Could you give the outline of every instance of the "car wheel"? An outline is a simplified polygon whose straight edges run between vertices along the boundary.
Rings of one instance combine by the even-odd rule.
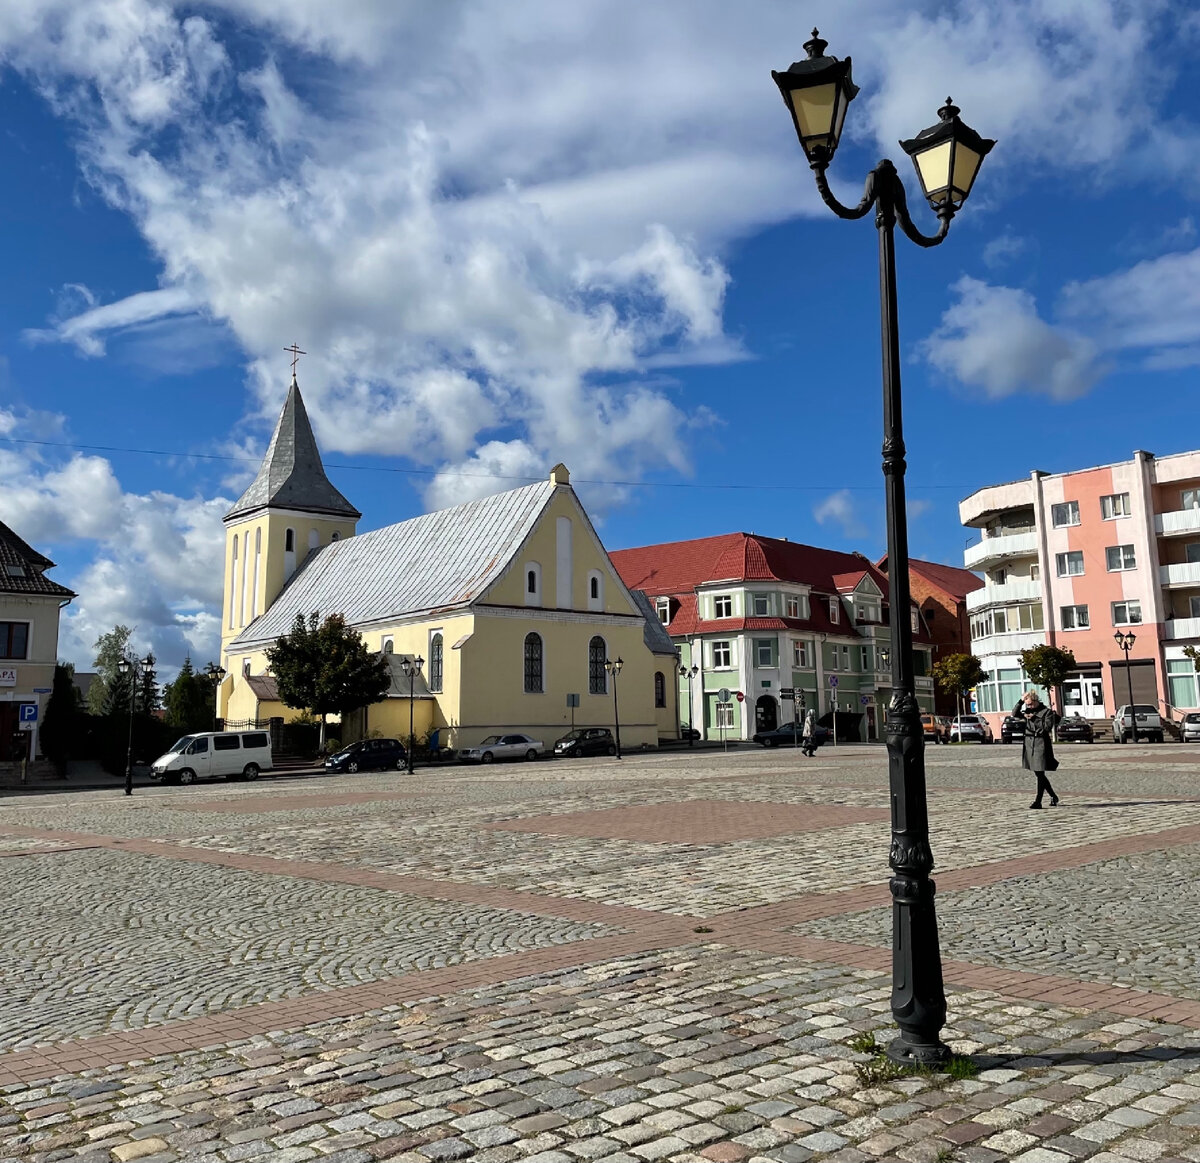
[[[1164,735],[1160,732],[1155,734],[1153,741],[1158,744],[1162,744],[1164,741]]]
[[[189,785],[196,781],[196,774],[191,768],[185,768],[180,771],[178,775],[178,780],[180,784]]]
[[[484,753],[481,757],[481,763],[490,764],[494,762],[494,756],[490,751]]]
[[[615,744],[609,744],[606,750],[606,754],[611,757],[616,755],[616,749]]]
[[[525,759],[528,761],[534,761],[538,759],[538,754],[536,750],[532,748],[526,751]]]
[[[357,773],[359,770],[359,765],[357,761],[351,759],[346,766],[346,770],[350,773]]]
[[[242,773],[244,778],[249,781],[253,781],[257,780],[260,772],[260,768],[257,764],[251,763],[246,765]]]
[[[401,756],[395,760],[394,765],[395,770],[405,770],[406,766],[406,761],[405,757]]]

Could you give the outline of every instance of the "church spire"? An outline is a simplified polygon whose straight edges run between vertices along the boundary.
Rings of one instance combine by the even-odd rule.
[[[226,521],[268,507],[291,509],[358,520],[362,516],[332,484],[326,475],[293,369],[292,381],[270,444],[256,478],[225,517]]]

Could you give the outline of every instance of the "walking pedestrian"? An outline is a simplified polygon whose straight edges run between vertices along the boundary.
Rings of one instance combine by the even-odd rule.
[[[806,713],[802,730],[802,753],[811,758],[815,754],[816,744],[816,721],[815,710],[811,708]]]
[[[1041,703],[1038,693],[1031,689],[1021,699],[1012,712],[1013,716],[1024,721],[1025,729],[1022,754],[1023,768],[1034,771],[1037,781],[1035,800],[1028,806],[1032,809],[1042,809],[1043,794],[1048,794],[1050,798],[1049,807],[1057,806],[1059,801],[1045,773],[1057,770],[1058,762],[1054,755],[1052,743],[1052,734],[1059,717],[1052,709]]]

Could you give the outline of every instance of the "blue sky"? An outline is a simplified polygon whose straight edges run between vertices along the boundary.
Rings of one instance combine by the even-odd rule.
[[[1196,446],[1196,375],[1200,360],[1200,211],[1196,5],[1154,0],[1009,0],[1005,3],[761,0],[747,8],[709,0],[409,4],[390,1],[7,0],[0,17],[0,442],[0,517],[60,563],[56,576],[81,593],[65,617],[60,653],[86,668],[95,635],[121,620],[172,669],[188,650],[201,663],[216,655],[223,513],[253,473],[288,384],[287,344],[301,344],[300,380],[332,478],[373,527],[519,483],[566,461],[610,548],[745,529],[874,554],[884,550],[875,230],[834,219],[820,204],[769,71],[788,67],[815,23],[861,84],[831,176],[846,201],[880,155],[909,166],[894,142],[929,125],[949,92],[974,128],[999,140],[945,246],[927,252],[898,241],[912,552],[957,564],[966,538],[956,503],[983,483]],[[914,213],[928,230],[933,220],[910,185]]]

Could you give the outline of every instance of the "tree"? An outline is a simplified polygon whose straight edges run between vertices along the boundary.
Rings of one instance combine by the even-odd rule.
[[[117,625],[110,631],[99,636],[94,646],[96,653],[94,664],[96,675],[88,691],[88,709],[92,714],[101,715],[108,713],[111,706],[118,704],[128,711],[128,681],[120,674],[119,663],[127,655],[132,631],[124,625]],[[117,699],[110,699],[110,691],[115,685],[121,688]]]
[[[210,730],[213,724],[212,685],[206,677],[196,673],[188,655],[175,680],[164,688],[164,695],[167,723],[185,735]]]
[[[1078,668],[1073,652],[1048,645],[1041,645],[1023,651],[1020,656],[1020,664],[1032,682],[1059,696],[1059,709],[1062,705],[1060,687],[1065,678]]]
[[[962,698],[986,678],[987,674],[978,658],[972,654],[957,653],[948,655],[934,663],[932,670],[934,679],[942,690],[954,693],[957,697],[960,716],[962,714]]]
[[[307,617],[298,613],[290,633],[281,637],[266,652],[268,666],[275,677],[281,701],[290,708],[309,711],[320,719],[320,746],[324,748],[326,716],[331,713],[344,714],[375,703],[385,696],[391,686],[391,671],[385,656],[368,651],[360,635],[347,625],[340,614],[329,615],[322,623],[315,612]]]
[[[137,698],[137,709],[141,714],[150,715],[162,707],[155,667],[156,659],[152,651],[147,653],[146,660],[150,664],[143,667],[140,673],[139,687]]]
[[[84,717],[79,692],[74,683],[74,666],[69,663],[58,663],[55,667],[50,698],[47,704],[45,718],[40,731],[40,744],[42,752],[53,765],[59,778],[66,778],[68,760],[83,728]]]

